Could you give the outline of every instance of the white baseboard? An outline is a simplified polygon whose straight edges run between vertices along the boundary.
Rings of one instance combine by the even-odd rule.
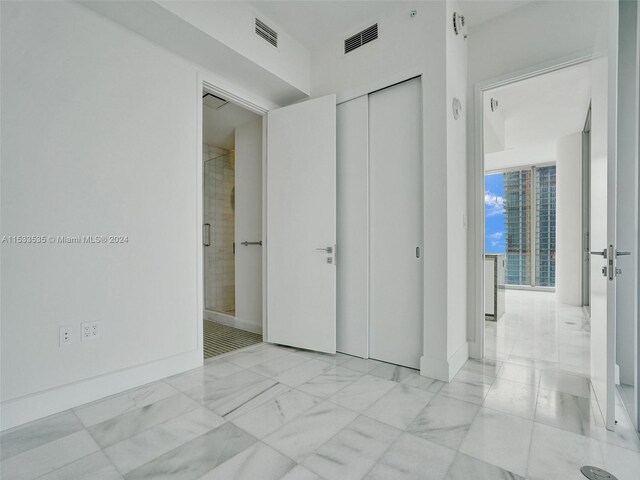
[[[468,342],[469,348],[469,358],[477,359],[481,359],[482,357],[480,345],[480,342]]]
[[[420,374],[428,377],[447,382],[450,382],[467,360],[469,357],[469,346],[468,342],[463,343],[457,351],[446,360],[427,357],[428,356],[422,356],[420,360]]]
[[[159,380],[203,365],[203,358],[201,350],[195,350],[150,363],[102,375],[7,401],[1,403],[2,415],[0,419],[0,430],[4,430],[106,397]]]
[[[464,342],[453,355],[450,356],[448,360],[449,372],[449,381],[454,378],[457,373],[469,358],[469,342]]]
[[[204,316],[206,320],[212,321],[218,323],[254,333],[262,334],[262,324],[256,324],[246,321],[244,321],[232,315],[215,312],[206,309]]]

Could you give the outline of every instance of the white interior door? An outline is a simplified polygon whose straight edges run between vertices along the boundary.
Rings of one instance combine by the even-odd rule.
[[[590,247],[592,252],[590,266],[591,338],[591,380],[596,398],[607,428],[613,430],[615,426],[615,318],[616,296],[615,252],[616,222],[616,157],[615,126],[616,118],[615,73],[612,78],[612,51],[608,57],[601,57],[592,61],[591,157],[590,208]]]
[[[267,117],[266,203],[266,269],[267,333],[266,338],[268,342],[331,353],[336,351],[336,269],[335,265],[336,221],[336,99],[334,94],[271,111]]]
[[[418,78],[369,94],[370,215],[370,358],[419,369],[422,352],[423,326],[423,213],[421,80]]]
[[[235,131],[235,277],[236,321],[238,328],[258,333],[262,333],[262,248],[260,244],[262,237],[262,119],[238,127]]]

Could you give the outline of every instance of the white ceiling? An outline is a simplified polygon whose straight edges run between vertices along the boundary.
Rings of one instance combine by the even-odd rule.
[[[345,0],[341,1],[325,0],[294,1],[290,0],[254,0],[249,2],[255,9],[261,12],[310,50],[332,38],[346,36],[366,26],[367,21],[376,21],[387,12],[393,10],[418,8],[421,2],[393,1]],[[459,3],[468,25],[473,26],[508,12],[530,2],[530,0],[464,0]]]
[[[515,83],[486,92],[484,101],[485,131],[503,123],[504,129],[504,142],[501,148],[493,148],[492,154],[485,148],[485,169],[490,170],[555,161],[557,141],[563,137],[583,130],[591,94],[590,75],[590,64],[589,62]],[[491,96],[499,101],[497,112],[491,112],[488,107]]]
[[[247,110],[232,103],[225,103],[208,95],[203,100],[203,142],[209,145],[219,147],[228,150],[234,150],[235,146],[235,128],[259,118],[259,116]]]
[[[354,29],[366,27],[362,24],[370,19],[374,21],[383,13],[392,9],[405,8],[402,1],[335,1],[331,0],[291,1],[255,0],[249,2],[253,7],[262,12],[308,49],[313,50],[316,46],[326,42],[328,38],[333,38],[354,33]]]
[[[533,0],[460,0],[460,8],[469,26],[475,26],[483,23],[489,20],[500,16],[531,2]]]

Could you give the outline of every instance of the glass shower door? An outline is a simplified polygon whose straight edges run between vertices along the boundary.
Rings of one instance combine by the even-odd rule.
[[[235,165],[233,153],[228,153],[205,161],[203,177],[204,184],[203,211],[203,222],[205,226],[204,237],[204,296],[205,310],[231,315],[235,315],[235,214],[234,195]]]

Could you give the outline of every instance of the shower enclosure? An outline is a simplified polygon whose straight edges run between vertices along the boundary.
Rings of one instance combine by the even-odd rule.
[[[214,321],[217,314],[235,316],[235,158],[233,152],[227,152],[221,155],[215,155],[204,162],[204,174],[203,221],[205,226],[203,234],[204,252],[204,290],[205,313],[208,318]]]

